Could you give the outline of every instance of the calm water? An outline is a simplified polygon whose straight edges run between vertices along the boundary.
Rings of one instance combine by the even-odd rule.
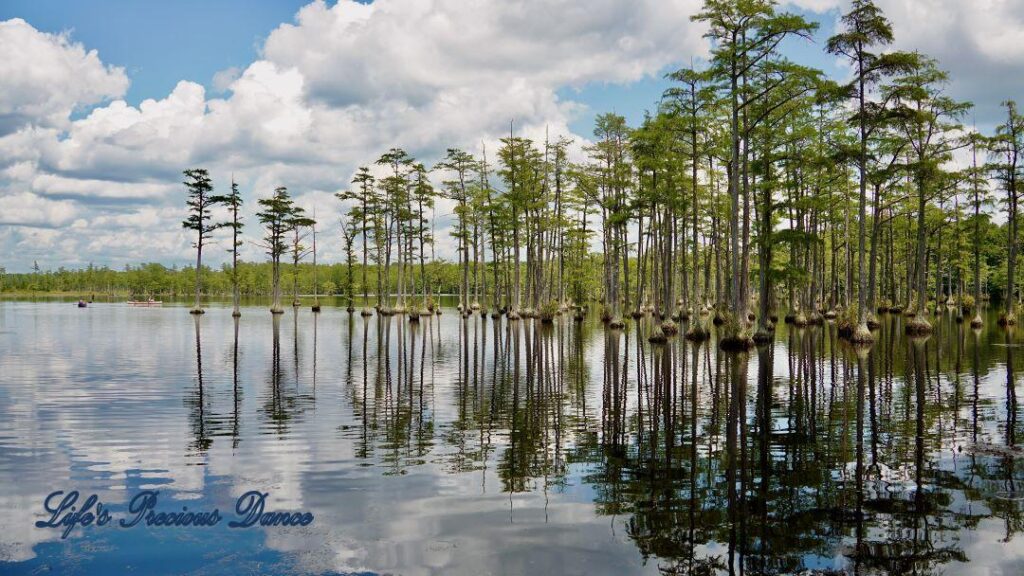
[[[180,307],[140,309],[104,302],[80,310],[67,302],[0,302],[0,574],[352,573],[364,574],[746,574],[807,572],[1024,574],[1024,461],[1016,386],[1024,367],[1024,327],[1009,336],[990,321],[979,333],[942,314],[933,337],[916,343],[902,336],[902,317],[887,316],[871,353],[860,357],[835,338],[834,327],[779,330],[775,344],[742,355],[719,354],[714,343],[695,346],[678,338],[662,348],[646,344],[646,322],[609,337],[597,322],[556,321],[555,326],[459,319],[453,310],[413,326],[402,318],[364,319],[332,307],[315,316],[306,307],[273,320],[264,308],[246,308],[236,325],[227,307],[216,306],[196,322]],[[219,510],[230,519],[237,497],[253,488],[269,493],[268,509],[311,511],[316,518],[309,527],[204,528],[76,527],[64,541],[55,529],[36,528],[47,493],[73,489],[98,496],[120,519],[130,497],[144,489],[160,490],[159,510]]]

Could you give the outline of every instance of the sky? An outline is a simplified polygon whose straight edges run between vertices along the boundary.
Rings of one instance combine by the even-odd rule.
[[[401,146],[430,166],[451,146],[479,154],[485,144],[491,151],[513,120],[517,133],[529,137],[568,135],[579,149],[591,138],[594,115],[612,111],[636,125],[669,85],[664,74],[708,57],[703,25],[690,20],[701,0],[378,0],[367,4],[348,1],[204,2],[5,0],[0,6],[0,265],[12,272],[29,270],[36,261],[43,269],[152,262],[184,266],[194,259],[190,238],[179,224],[185,215],[181,170],[206,166],[219,190],[235,178],[247,201],[248,233],[255,237],[254,202],[284,184],[308,211],[316,210],[323,236],[339,237],[337,222],[345,208],[333,194],[348,187],[354,171],[392,146]],[[985,131],[998,124],[1003,99],[1020,99],[1024,82],[1024,3],[1017,0],[876,0],[893,23],[897,49],[924,51],[950,73],[949,95],[976,103],[969,120]],[[815,41],[792,40],[783,47],[787,57],[841,79],[848,73],[844,65],[823,51],[824,40],[834,32],[847,0],[790,0],[781,6],[820,24]],[[451,207],[442,202],[437,209],[439,255],[453,259]],[[338,260],[341,242],[326,241],[320,259]],[[246,259],[261,259],[258,247],[245,245]],[[206,262],[216,266],[227,256],[213,250]]]

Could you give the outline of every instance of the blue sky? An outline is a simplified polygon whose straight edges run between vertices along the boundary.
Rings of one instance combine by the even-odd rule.
[[[243,68],[256,59],[261,45],[269,33],[281,23],[291,21],[298,9],[308,2],[297,0],[252,1],[238,0],[176,0],[172,2],[148,0],[105,0],[101,2],[79,2],[67,0],[4,0],[0,5],[0,20],[18,17],[26,20],[40,31],[56,33],[70,30],[74,39],[91,49],[96,49],[104,62],[124,67],[132,81],[125,100],[135,105],[147,98],[161,98],[167,95],[180,80],[191,80],[209,86],[216,71],[234,67]]]

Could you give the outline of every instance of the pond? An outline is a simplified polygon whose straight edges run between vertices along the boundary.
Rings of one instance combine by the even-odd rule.
[[[631,321],[625,331],[608,333],[593,314],[580,324],[563,315],[551,327],[532,320],[461,319],[452,308],[414,324],[403,317],[361,317],[329,305],[315,315],[306,306],[272,318],[264,307],[245,307],[236,322],[227,303],[214,302],[203,317],[191,317],[184,306],[141,308],[98,302],[82,310],[67,302],[0,301],[0,558],[0,573],[142,574],[533,574],[1024,573],[1024,462],[1016,387],[1024,362],[1024,327],[1010,332],[997,327],[993,311],[980,332],[957,322],[949,309],[934,315],[935,333],[921,341],[903,336],[902,315],[883,315],[875,346],[861,354],[838,340],[833,324],[799,329],[780,324],[774,343],[741,354],[719,352],[714,342],[695,345],[678,336],[662,346],[647,344],[649,320]],[[161,511],[219,511],[226,521],[214,526],[76,526],[68,531],[34,525],[49,518],[43,501],[56,490],[95,494],[115,518],[128,518],[133,496],[158,490]],[[266,510],[310,512],[315,519],[306,526],[227,527],[240,496],[252,489],[266,494]]]

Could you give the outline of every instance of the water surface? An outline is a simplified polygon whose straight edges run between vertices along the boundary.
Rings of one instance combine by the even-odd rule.
[[[647,345],[648,321],[634,322],[623,332],[609,335],[594,318],[579,325],[564,317],[552,325],[459,317],[451,310],[413,325],[402,317],[365,319],[328,306],[318,315],[303,307],[273,319],[263,307],[246,307],[238,322],[217,302],[199,319],[177,306],[143,309],[99,302],[83,310],[65,302],[0,302],[0,417],[0,570],[3,574],[236,573],[369,574],[685,574],[874,573],[1024,574],[1024,467],[1017,395],[1024,328],[1007,334],[989,314],[987,328],[975,332],[945,311],[935,317],[936,332],[923,342],[903,337],[901,316],[884,316],[875,347],[860,355],[836,339],[834,326],[779,329],[774,343],[737,356],[675,338],[666,346]],[[269,493],[268,508],[312,511],[316,520],[308,527],[204,528],[76,528],[64,541],[57,530],[36,528],[47,493],[71,489],[96,495],[122,518],[129,498],[143,489],[160,490],[160,509],[219,510],[228,516],[240,494],[254,489]]]

